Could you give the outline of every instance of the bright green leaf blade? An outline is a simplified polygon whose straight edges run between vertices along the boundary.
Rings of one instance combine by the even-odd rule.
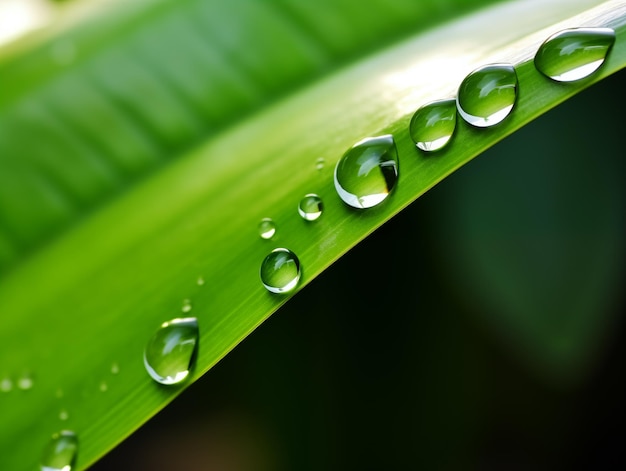
[[[501,126],[485,133],[462,125],[448,148],[433,159],[419,156],[408,136],[407,126],[412,111],[423,103],[453,92],[465,73],[486,61],[526,61],[548,33],[565,25],[553,23],[583,8],[562,5],[547,12],[544,3],[505,6],[421,36],[373,57],[271,107],[186,153],[182,158],[90,216],[4,278],[0,287],[0,311],[7,314],[0,338],[6,375],[32,374],[34,385],[29,391],[12,390],[2,397],[0,415],[4,422],[0,438],[9,469],[28,469],[36,466],[36,449],[43,447],[52,431],[72,427],[80,437],[79,468],[88,465],[168,402],[177,392],[152,384],[142,367],[141,354],[146,341],[161,322],[182,315],[183,298],[190,298],[202,332],[194,377],[204,372],[286,300],[266,293],[258,278],[259,263],[274,246],[288,246],[300,256],[305,284],[362,238],[462,164],[547,109],[626,64],[624,13],[614,1],[582,17],[573,17],[567,25],[592,22],[617,28],[617,43],[598,76],[570,88],[548,82],[526,62],[519,66],[520,96],[514,113]],[[397,136],[401,177],[397,190],[383,206],[366,212],[354,212],[342,205],[334,193],[331,170],[342,152],[363,136],[391,131]],[[325,214],[315,224],[308,224],[296,214],[299,197],[310,192],[320,193],[326,204]],[[279,231],[271,242],[261,240],[256,233],[256,223],[266,215],[275,218]],[[326,159],[326,167],[319,173],[314,164],[320,155]],[[515,17],[515,28],[495,20]],[[60,410],[67,410],[68,420],[59,420]],[[120,373],[110,371],[115,363]],[[206,282],[197,284],[200,275]]]

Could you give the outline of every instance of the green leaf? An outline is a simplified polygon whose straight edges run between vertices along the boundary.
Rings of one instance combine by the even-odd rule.
[[[0,284],[0,311],[3,316],[0,374],[16,386],[0,397],[2,464],[9,469],[32,469],[51,434],[65,427],[77,432],[80,444],[77,468],[87,467],[183,390],[160,387],[149,379],[142,365],[142,349],[160,323],[181,315],[184,300],[189,298],[202,333],[193,378],[199,377],[289,298],[269,294],[259,282],[259,266],[265,255],[276,246],[287,246],[299,256],[303,269],[303,286],[372,231],[460,166],[548,109],[622,67],[626,62],[624,7],[617,2],[598,3],[534,2],[505,4],[399,41],[428,23],[436,4],[396,1],[363,7],[329,2],[312,8],[295,3],[231,2],[221,8],[207,2],[149,2],[102,11],[64,31],[8,47],[0,56],[0,262],[5,268]],[[516,63],[520,93],[513,114],[497,128],[479,131],[462,123],[448,148],[432,158],[418,154],[406,130],[413,111],[429,100],[452,96],[464,76],[478,66],[495,61]],[[333,188],[332,169],[343,152],[362,137],[386,133],[395,135],[400,162],[400,182],[392,196],[379,207],[358,213],[341,204]],[[575,85],[554,84],[538,73],[530,61],[539,44],[553,31],[582,24],[614,27],[618,40],[599,73]],[[325,202],[324,216],[312,224],[301,219],[296,210],[301,195],[317,192]],[[262,217],[273,217],[279,230],[271,242],[258,238],[257,224]],[[22,374],[33,380],[32,388],[22,391],[16,384]],[[326,164],[320,172],[315,165],[321,156]],[[434,18],[446,17],[442,7]]]

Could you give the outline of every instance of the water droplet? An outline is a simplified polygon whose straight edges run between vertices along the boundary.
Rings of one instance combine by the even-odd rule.
[[[198,277],[197,281],[197,285],[199,286],[203,286],[205,283],[205,281],[203,277]]]
[[[111,372],[112,374],[117,375],[119,372],[119,365],[117,363],[113,363],[111,367]]]
[[[99,386],[99,390],[102,392],[106,392],[108,390],[108,386],[106,382],[102,381]]]
[[[276,226],[273,220],[269,218],[265,218],[260,221],[258,226],[259,234],[261,238],[266,239],[271,239],[275,234],[276,230]]]
[[[315,165],[316,169],[319,171],[323,170],[323,169],[325,165],[325,159],[321,157],[317,159]]]
[[[33,387],[34,383],[32,376],[29,375],[29,374],[25,374],[17,380],[17,387],[22,390],[29,390]]]
[[[64,394],[63,390],[59,388],[56,392],[55,394],[56,398],[60,399],[61,398],[65,395]]]
[[[74,464],[78,448],[78,440],[76,434],[71,431],[64,430],[53,435],[50,441],[44,449],[41,459],[41,471],[70,471]]]
[[[409,131],[413,141],[419,149],[429,152],[438,150],[444,147],[450,140],[455,130],[456,124],[456,105],[454,99],[447,99],[432,102],[420,107],[415,113],[410,122]]]
[[[298,283],[301,274],[300,269],[300,263],[298,257],[291,251],[285,248],[276,248],[265,258],[261,265],[260,274],[261,280],[266,289],[273,293],[286,293],[294,289]]]
[[[318,219],[322,215],[323,209],[323,204],[322,200],[318,195],[314,194],[306,194],[302,199],[299,204],[298,209],[300,216],[304,219],[308,221],[313,221]]]
[[[197,346],[199,333],[197,318],[179,318],[163,323],[146,345],[144,353],[144,362],[146,370],[154,380],[162,384],[170,385],[179,383],[187,377],[194,358]]]
[[[457,99],[457,108],[462,118],[470,124],[477,127],[486,127],[495,125],[501,122],[510,114],[516,100],[518,80],[514,67],[509,64],[490,64],[475,70],[465,77],[459,88]]]
[[[549,37],[539,48],[534,59],[535,67],[544,75],[556,81],[563,82],[575,81],[590,76],[602,65],[610,49],[615,41],[615,32],[609,28],[575,28],[561,31]]]
[[[63,421],[66,421],[69,417],[69,416],[68,412],[64,409],[62,409],[59,413],[59,419]]]
[[[11,391],[13,387],[13,383],[11,379],[8,377],[6,377],[1,380],[0,381],[0,392],[7,392]]]
[[[191,311],[192,309],[192,307],[191,300],[187,299],[184,299],[182,305],[181,309],[183,313],[187,313]]]
[[[364,139],[358,142],[344,154],[335,167],[334,180],[336,190],[343,201],[350,206],[361,209],[370,208],[379,204],[385,199],[393,189],[398,179],[398,157],[395,142],[392,135],[384,135]]]

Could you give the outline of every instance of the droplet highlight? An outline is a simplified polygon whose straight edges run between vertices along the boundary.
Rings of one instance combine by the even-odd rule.
[[[534,64],[538,71],[552,80],[560,82],[572,82],[588,77],[598,70],[604,62],[609,51],[615,42],[615,31],[609,28],[574,28],[561,31],[549,37],[539,48],[534,59]]]
[[[271,239],[275,235],[276,231],[276,226],[274,222],[271,218],[264,218],[259,222],[258,229],[259,234],[261,238],[266,240]]]
[[[386,199],[395,186],[398,180],[399,164],[396,146],[392,135],[384,135],[376,137],[369,137],[358,142],[343,155],[335,167],[334,178],[335,188],[340,198],[348,205],[355,208],[364,209],[374,207]]]
[[[40,462],[41,466],[41,471],[71,471],[75,461],[78,449],[78,440],[76,435],[73,431],[64,430],[53,435],[51,439],[43,451]]]
[[[260,278],[265,288],[272,293],[286,293],[294,289],[297,285],[301,275],[299,258],[291,250],[284,248],[276,248],[263,260],[260,271]]]
[[[509,64],[490,64],[475,70],[466,76],[460,85],[457,97],[457,109],[462,118],[471,125],[478,127],[489,127],[500,123],[509,115],[514,106],[517,96],[518,80],[514,67]]]
[[[298,207],[298,212],[302,218],[308,221],[315,221],[322,215],[323,211],[323,201],[318,195],[314,194],[306,194],[301,200]]]
[[[160,384],[171,385],[182,382],[188,375],[194,359],[198,342],[199,330],[196,318],[191,317],[187,318],[179,318],[163,323],[146,345],[144,352],[144,365],[149,375]]]
[[[409,130],[410,135],[417,148],[426,152],[431,152],[439,150],[445,147],[452,137],[456,127],[456,101],[453,99],[445,99],[431,102],[419,108],[415,113],[410,121]]]

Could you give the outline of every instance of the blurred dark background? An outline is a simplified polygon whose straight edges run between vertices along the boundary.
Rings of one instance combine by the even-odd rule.
[[[624,464],[624,273],[625,173],[624,152],[624,72],[620,72],[549,112],[459,170],[351,251],[280,310],[198,382],[91,469],[96,470],[209,470],[213,471],[429,469],[458,470],[521,470],[620,469]]]

